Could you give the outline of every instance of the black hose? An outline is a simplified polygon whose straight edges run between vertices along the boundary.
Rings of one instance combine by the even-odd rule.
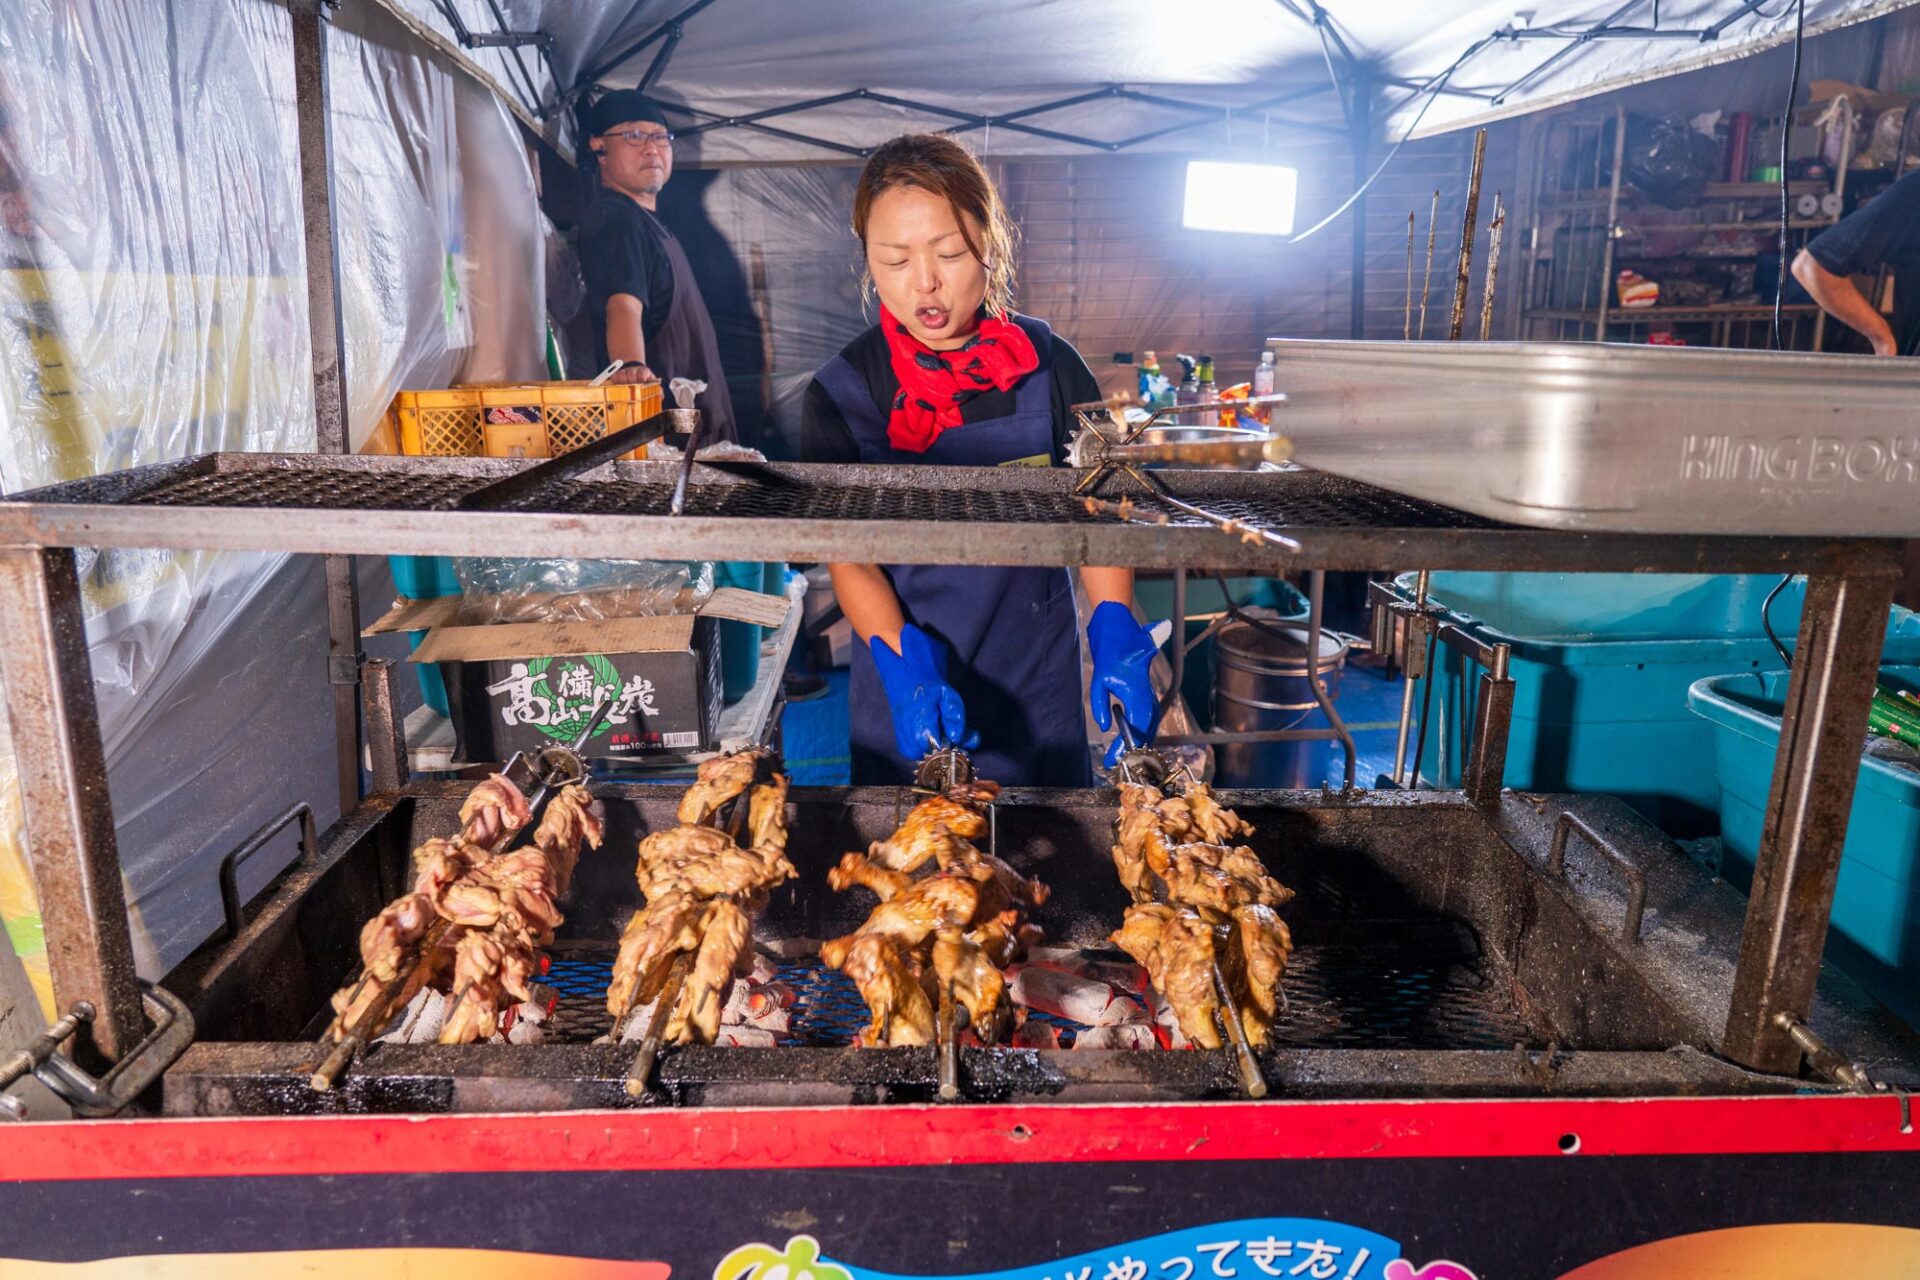
[[[1791,670],[1791,656],[1778,637],[1773,628],[1770,617],[1770,610],[1775,600],[1792,579],[1793,575],[1784,575],[1764,599],[1761,611],[1761,621],[1767,638],[1787,669]]]
[[[1782,319],[1785,280],[1789,272],[1788,251],[1790,223],[1790,207],[1788,173],[1788,157],[1793,114],[1800,79],[1804,26],[1805,0],[1798,0],[1790,85],[1781,126],[1779,187],[1780,193],[1779,260],[1772,314],[1772,341],[1775,350],[1784,350]]]

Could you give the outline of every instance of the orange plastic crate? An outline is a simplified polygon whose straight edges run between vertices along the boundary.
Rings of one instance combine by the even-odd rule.
[[[388,411],[395,439],[404,454],[434,456],[553,457],[633,425],[660,412],[663,398],[659,384],[589,386],[581,381],[516,384],[483,384],[398,393]],[[645,446],[623,456],[637,460],[646,457]]]

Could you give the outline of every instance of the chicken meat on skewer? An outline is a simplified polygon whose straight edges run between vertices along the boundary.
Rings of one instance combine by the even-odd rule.
[[[698,767],[695,783],[684,793],[677,812],[678,821],[689,826],[708,822],[721,807],[744,793],[753,782],[766,752],[750,749],[708,759]]]
[[[672,1043],[712,1043],[718,1035],[722,1012],[735,979],[743,976],[752,969],[750,922],[746,912],[732,901],[721,899],[710,903],[700,928],[700,942],[686,984],[685,992],[666,1024],[665,1038]]]
[[[883,868],[909,873],[950,854],[954,842],[973,841],[988,834],[989,826],[984,810],[997,796],[1000,788],[994,783],[982,780],[952,788],[921,801],[909,813],[898,829],[885,839],[874,844],[869,851],[870,859]]]
[[[855,935],[838,965],[853,981],[868,1004],[872,1020],[858,1040],[865,1047],[890,1047],[928,1045],[935,1039],[933,1006],[922,983],[922,967],[918,959],[896,939],[881,933]]]
[[[545,853],[553,869],[556,896],[565,897],[583,845],[597,850],[601,846],[605,832],[604,806],[580,784],[565,786],[550,798],[533,835],[533,844]]]
[[[623,934],[608,989],[608,1009],[617,1019],[626,1016],[630,1010],[651,1001],[665,984],[669,968],[680,953],[696,951],[701,942],[699,929],[705,918],[706,906],[689,892],[667,892],[654,897],[631,918]]]
[[[1012,1028],[1012,1010],[1006,978],[979,941],[956,927],[937,930],[931,954],[933,969],[939,981],[947,986],[956,1002],[967,1010],[970,1028],[987,1044],[997,1043]]]
[[[529,802],[517,786],[502,774],[495,773],[474,788],[463,803],[458,815],[462,825],[462,839],[491,851],[524,827],[531,817]]]

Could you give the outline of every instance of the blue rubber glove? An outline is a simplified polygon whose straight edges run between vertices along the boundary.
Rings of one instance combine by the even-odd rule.
[[[933,751],[951,744],[970,751],[979,745],[979,733],[967,730],[963,701],[946,679],[946,656],[944,648],[910,623],[901,631],[901,650],[898,654],[877,634],[868,641],[889,705],[898,751],[908,761],[918,761]]]
[[[1086,628],[1092,667],[1089,695],[1093,718],[1101,731],[1112,729],[1110,702],[1117,697],[1127,723],[1142,746],[1151,741],[1159,725],[1158,702],[1150,678],[1150,665],[1159,647],[1150,630],[1136,620],[1128,604],[1108,600],[1096,608]],[[1124,739],[1116,733],[1104,760],[1111,769],[1124,749]]]

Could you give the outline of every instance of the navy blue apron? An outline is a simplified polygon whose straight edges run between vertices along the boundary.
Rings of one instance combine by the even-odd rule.
[[[1069,573],[1065,568],[884,565],[907,619],[947,647],[949,679],[965,703],[969,725],[981,734],[981,746],[971,754],[980,776],[1013,786],[1078,787],[1092,784],[1083,712],[1076,613]],[[1033,340],[1041,363],[1015,387],[1012,414],[947,429],[923,455],[894,449],[887,437],[886,419],[873,390],[842,356],[828,363],[816,375],[850,427],[865,463],[989,466],[1053,457],[1055,439],[1050,374],[1051,331],[1041,320],[1015,317]],[[854,645],[850,694],[852,781],[857,785],[897,785],[912,782],[916,764],[898,754],[885,692],[868,647]]]

